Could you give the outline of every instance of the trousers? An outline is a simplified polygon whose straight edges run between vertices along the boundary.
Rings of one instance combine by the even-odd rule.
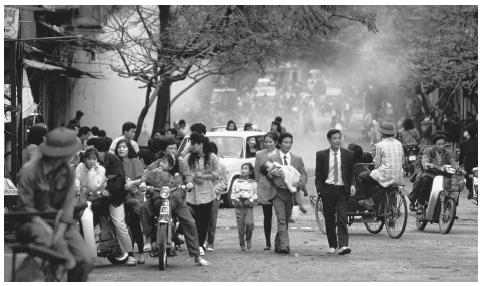
[[[91,207],[95,217],[106,215],[106,211],[107,209],[115,228],[116,234],[120,247],[123,252],[132,252],[133,250],[131,239],[128,230],[125,220],[125,211],[123,203],[116,207],[110,203],[107,198],[101,198],[92,202]],[[96,221],[96,219],[93,220]]]
[[[238,231],[239,242],[240,246],[245,246],[245,242],[251,242],[252,234],[254,229],[254,225],[253,208],[251,207],[237,207],[235,210],[236,220]]]
[[[283,249],[290,253],[290,247],[288,231],[289,218],[291,217],[293,206],[293,197],[288,189],[282,189],[278,188],[276,195],[272,201],[277,218],[277,231],[274,244],[276,253]]]
[[[326,190],[323,194],[322,200],[323,208],[323,213],[326,225],[326,233],[330,249],[331,248],[336,248],[346,246],[348,246],[349,240],[348,236],[347,215],[347,210],[348,204],[343,186],[326,185]],[[337,229],[337,235],[336,232],[336,227]]]
[[[272,225],[273,205],[271,204],[262,204],[262,207],[264,219],[264,233],[266,242],[266,246],[271,246],[271,237]]]
[[[213,202],[212,208],[211,215],[209,222],[208,230],[207,235],[207,244],[213,246],[214,244],[216,229],[217,218],[218,214],[219,204],[219,199],[215,198]]]
[[[143,238],[141,225],[140,220],[140,212],[141,202],[134,198],[130,198],[124,203],[126,218],[126,223],[130,230],[132,235],[132,245],[134,241],[137,243],[139,253],[143,253],[144,242]]]
[[[212,211],[213,202],[208,202],[210,203],[196,205],[192,204],[188,204],[192,211],[196,226],[197,226],[197,230],[199,246],[203,246],[207,236],[207,233],[210,219]]]

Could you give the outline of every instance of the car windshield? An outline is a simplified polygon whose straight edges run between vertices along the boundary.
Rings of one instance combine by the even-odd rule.
[[[213,142],[217,145],[218,151],[218,155],[222,157],[238,158],[242,158],[243,156],[243,139],[240,137],[213,136],[209,136],[209,140]]]

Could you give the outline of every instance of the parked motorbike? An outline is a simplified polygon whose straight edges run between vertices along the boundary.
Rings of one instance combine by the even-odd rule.
[[[88,202],[88,206],[85,210],[80,220],[81,228],[87,247],[86,251],[90,253],[92,257],[106,257],[110,263],[114,265],[125,264],[128,258],[127,253],[123,253],[118,242],[115,230],[115,227],[109,215],[103,215],[98,217],[98,226],[94,228],[93,210],[92,212],[91,203],[96,197],[100,196],[100,192],[93,194],[90,192],[86,194]]]
[[[441,170],[438,170],[440,174],[434,177],[431,190],[429,201],[427,205],[418,201],[416,208],[416,226],[418,230],[424,230],[427,223],[438,223],[440,231],[444,234],[448,234],[451,230],[456,218],[457,220],[456,211],[459,199],[459,193],[464,189],[464,183],[463,170],[454,168],[450,165],[444,165]],[[434,165],[430,164],[427,166],[434,170]]]
[[[474,167],[476,168],[473,168],[472,172],[473,173],[468,176],[472,177],[473,181],[473,197],[474,203],[477,207],[478,203],[478,167]]]
[[[165,186],[161,188],[156,188],[151,186],[147,186],[147,190],[159,192],[160,198],[160,206],[158,214],[154,218],[155,223],[152,238],[152,249],[150,255],[153,257],[158,257],[159,265],[158,264],[159,270],[164,270],[167,266],[167,257],[172,257],[177,255],[176,253],[182,241],[174,235],[177,235],[176,227],[177,229],[177,218],[172,215],[172,210],[170,204],[170,196],[172,192],[184,189],[188,189],[185,185],[180,185],[175,187],[171,187]],[[193,186],[189,186],[189,190]]]
[[[420,150],[418,146],[416,145],[405,145],[407,146],[403,146],[405,158],[404,165],[405,176],[410,176],[414,174],[414,165]]]

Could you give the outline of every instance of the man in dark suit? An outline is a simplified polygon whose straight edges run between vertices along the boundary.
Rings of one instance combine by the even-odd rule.
[[[468,190],[468,199],[473,199],[473,178],[469,177],[472,172],[473,168],[478,165],[478,151],[477,128],[476,123],[468,125],[467,130],[470,138],[460,144],[460,148],[459,163],[465,168],[466,174],[466,186]]]
[[[289,219],[291,217],[294,200],[294,195],[292,194],[285,183],[276,188],[276,195],[272,200],[277,218],[278,227],[275,239],[275,253],[288,254],[290,253],[288,229]],[[280,151],[268,158],[283,165],[291,165],[300,173],[300,177],[297,189],[304,189],[307,182],[307,175],[302,158],[293,154],[290,152],[293,142],[293,136],[289,133],[285,133],[280,136]],[[271,177],[278,177],[282,176],[282,170],[271,170],[268,176]]]
[[[348,198],[355,194],[354,180],[352,176],[353,158],[353,153],[347,149],[341,148],[342,140],[342,132],[336,129],[332,129],[327,132],[327,137],[331,146],[329,149],[318,151],[316,157],[315,183],[318,195],[322,198],[323,212],[326,224],[326,230],[329,246],[328,254],[335,254],[339,246],[338,255],[350,254],[351,250],[348,246],[348,237],[347,214]],[[337,236],[336,233],[336,222],[337,224]]]

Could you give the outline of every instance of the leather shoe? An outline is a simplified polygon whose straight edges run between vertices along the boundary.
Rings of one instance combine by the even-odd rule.
[[[340,248],[338,252],[338,255],[345,255],[351,253],[351,249],[349,247],[345,246],[344,246]]]
[[[290,251],[286,249],[281,249],[277,252],[280,254],[290,254]]]

